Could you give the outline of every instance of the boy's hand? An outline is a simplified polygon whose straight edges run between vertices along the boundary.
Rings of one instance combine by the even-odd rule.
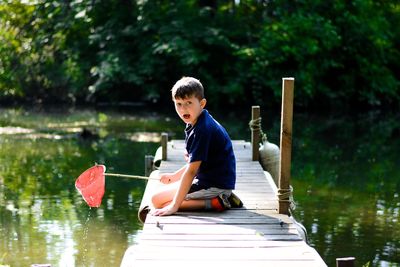
[[[154,210],[151,214],[154,216],[165,216],[170,215],[178,211],[178,208],[175,208],[174,205],[173,206],[172,203],[163,208]]]
[[[184,154],[184,158],[187,163],[189,163],[189,155],[186,149],[185,148]]]
[[[160,176],[160,182],[164,184],[168,184],[172,182],[174,177],[173,178],[173,174],[163,174],[161,175]]]

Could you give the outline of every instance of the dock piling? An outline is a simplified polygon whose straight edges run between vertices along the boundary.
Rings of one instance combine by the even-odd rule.
[[[355,265],[355,257],[347,257],[343,258],[336,258],[336,267],[354,267]]]
[[[162,155],[162,160],[167,160],[167,148],[168,138],[168,134],[166,133],[162,133],[161,136]]]
[[[289,214],[290,201],[288,196],[291,192],[290,185],[291,156],[292,134],[293,103],[294,93],[294,78],[282,78],[282,105],[281,122],[280,145],[280,155],[279,178],[279,184],[278,193],[279,203],[278,212],[281,214]]]
[[[151,173],[154,169],[154,156],[150,155],[145,155],[145,176],[149,177]]]
[[[260,133],[260,128],[254,127],[252,127],[251,130],[251,134],[252,154],[252,160],[254,161],[258,161],[259,159],[259,153]],[[252,122],[254,122],[260,118],[260,106],[252,106]]]

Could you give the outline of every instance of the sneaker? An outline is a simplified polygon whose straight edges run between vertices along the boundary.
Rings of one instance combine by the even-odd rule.
[[[221,194],[217,197],[220,203],[224,208],[225,209],[230,209],[231,207],[231,205],[229,201],[227,196],[225,194]]]
[[[146,219],[147,215],[150,211],[151,210],[149,206],[147,206],[143,207],[143,208],[139,210],[138,215],[139,221],[144,224]]]
[[[231,208],[241,208],[243,207],[243,203],[238,196],[233,193],[231,193],[231,194],[228,198],[228,200],[230,204]]]

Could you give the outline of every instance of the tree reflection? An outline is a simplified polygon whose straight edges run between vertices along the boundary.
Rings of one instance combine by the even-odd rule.
[[[74,185],[75,179],[84,170],[96,162],[106,164],[110,169],[118,172],[144,174],[143,158],[145,154],[154,154],[158,143],[139,143],[128,140],[111,137],[88,142],[84,142],[75,138],[64,138],[60,140],[19,138],[9,137],[1,137],[0,163],[2,162],[0,169],[0,251],[6,251],[3,262],[12,266],[29,266],[34,263],[50,263],[54,265],[81,266],[85,259],[85,266],[115,266],[119,264],[128,245],[128,237],[139,229],[136,216],[145,183],[141,181],[112,178],[106,180],[106,192],[101,208],[90,210],[76,191]],[[89,212],[92,219],[87,220]]]
[[[324,122],[312,119],[312,123],[303,123],[310,120],[303,117],[296,121],[300,131],[295,133],[296,143],[294,149],[293,181],[295,189],[295,199],[298,203],[298,208],[295,212],[295,216],[306,226],[312,244],[323,257],[329,265],[334,265],[336,257],[355,256],[359,264],[365,264],[370,262],[371,266],[379,266],[383,262],[396,264],[400,262],[400,227],[398,223],[400,202],[398,194],[400,179],[398,149],[400,145],[399,139],[391,137],[400,127],[400,121],[398,115],[386,116],[384,120],[381,114],[365,114],[359,117],[342,120],[331,119]]]

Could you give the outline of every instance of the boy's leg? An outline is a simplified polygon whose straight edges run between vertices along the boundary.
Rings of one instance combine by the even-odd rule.
[[[162,208],[169,204],[173,199],[176,193],[179,183],[173,183],[161,187],[161,190],[155,193],[152,197],[152,203],[155,208]],[[203,200],[184,200],[181,205],[179,209],[186,210],[203,209],[205,206],[205,201]]]
[[[200,200],[184,200],[181,205],[179,209],[180,210],[200,210],[205,208],[205,202],[207,201],[203,200],[199,199]]]
[[[205,189],[200,189],[199,191],[195,184],[194,184],[189,192],[186,199],[182,203],[179,210],[195,210],[204,209],[221,211],[231,207],[230,206],[226,198],[230,195],[222,193],[230,193],[230,190],[223,190],[215,188]],[[169,204],[173,199],[176,193],[179,183],[174,183],[163,186],[162,185],[162,189],[154,194],[152,198],[152,203],[155,208],[162,208]]]
[[[151,199],[153,206],[158,209],[164,207],[170,203],[173,199],[177,190],[179,183],[177,182],[161,186],[159,191],[155,192]]]

